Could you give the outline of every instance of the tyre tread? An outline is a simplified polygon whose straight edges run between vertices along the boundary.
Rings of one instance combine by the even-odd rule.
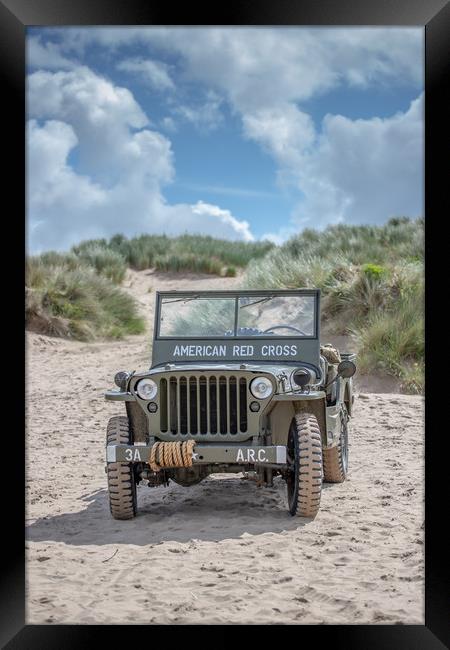
[[[132,463],[127,463],[116,462],[107,464],[107,475],[110,511],[114,519],[125,520],[134,518],[136,516],[137,508],[135,481],[133,474]],[[131,440],[131,436],[128,418],[125,416],[115,416],[110,419],[107,426],[106,441],[107,445],[130,444]]]
[[[308,413],[297,413],[295,416],[295,421],[299,445],[300,458],[299,465],[299,492],[296,510],[295,514],[299,516],[311,518],[315,517],[319,511],[323,476],[322,459],[322,444],[320,430],[316,417]]]

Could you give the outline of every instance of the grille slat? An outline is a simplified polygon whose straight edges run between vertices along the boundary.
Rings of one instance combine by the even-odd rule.
[[[198,376],[196,379],[196,389],[197,411],[197,428],[196,433],[200,433],[201,431],[201,415],[200,394],[200,379]]]
[[[190,434],[192,430],[191,425],[191,419],[190,398],[190,385],[189,380],[190,379],[186,378],[186,403],[187,409],[186,407],[187,413],[187,433]]]
[[[236,381],[236,401],[237,423],[237,432],[240,433],[241,431],[241,424],[240,403],[240,384],[238,378]]]
[[[240,406],[239,417],[241,432],[246,432],[248,424],[247,417],[247,383],[245,378],[241,378],[239,382]]]
[[[161,408],[160,423],[161,431],[165,432],[168,430],[167,415],[167,390],[168,392],[167,384],[167,380],[164,378],[162,378],[160,384],[160,396]]]
[[[207,425],[207,432],[211,432],[211,416],[210,409],[211,411],[210,398],[210,377],[206,377],[206,403]]]
[[[227,405],[226,412],[227,432],[231,432],[230,421],[231,402],[230,401],[230,377],[226,377],[226,397]]]
[[[220,433],[220,381],[218,377],[216,379],[216,433]]]
[[[176,378],[172,377],[169,382],[170,388],[170,411],[169,409],[170,417],[170,429],[172,433],[176,433],[178,425],[177,420],[177,409],[176,390],[178,383]]]
[[[189,400],[191,408],[190,410],[191,414],[191,421],[190,419],[191,427],[191,434],[196,434],[198,431],[198,415],[196,395],[196,379],[192,376],[189,381]]]
[[[200,376],[172,376],[168,379],[162,378],[160,384],[161,397],[160,402],[160,422],[162,432],[169,432],[173,435],[194,435],[217,434],[228,435],[241,434],[247,432],[247,379],[243,377],[216,375]]]
[[[176,389],[177,388],[176,392],[177,400],[177,434],[181,433],[181,414],[180,410],[181,404],[180,387],[181,379],[177,381]]]
[[[227,410],[228,406],[227,404],[226,383],[226,378],[222,376],[219,378],[220,400],[220,415],[219,413],[220,421],[219,430],[221,434],[227,433]]]

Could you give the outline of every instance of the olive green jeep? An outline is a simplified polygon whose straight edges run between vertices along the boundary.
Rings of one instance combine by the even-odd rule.
[[[323,481],[337,483],[345,481],[348,469],[348,436],[354,401],[352,379],[356,369],[354,353],[341,353],[331,346],[320,344],[320,290],[297,289],[254,291],[185,291],[157,292],[151,368],[142,372],[118,372],[114,380],[119,390],[106,391],[105,399],[125,402],[126,416],[111,417],[107,427],[106,466],[111,514],[115,519],[131,519],[137,512],[136,486],[140,482],[151,487],[169,484],[170,479],[183,486],[196,484],[212,473],[239,472],[263,485],[271,486],[276,475],[285,480],[287,488],[287,508],[291,515],[314,517],[318,512]]]

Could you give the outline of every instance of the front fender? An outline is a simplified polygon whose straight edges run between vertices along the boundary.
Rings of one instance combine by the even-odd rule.
[[[308,412],[316,416],[321,433],[322,443],[327,444],[326,396],[324,391],[317,391],[309,393],[298,394],[294,397],[288,394],[282,395],[276,395],[272,401],[272,408],[268,415],[270,422],[270,428],[273,444],[279,444],[286,445],[287,441],[290,424],[296,412]]]
[[[130,393],[125,391],[115,390],[110,390],[105,392],[104,396],[106,400],[111,401],[135,401],[135,397]]]
[[[353,390],[353,378],[349,378],[345,383],[343,399],[346,405],[348,414],[351,417],[353,413],[354,391]]]

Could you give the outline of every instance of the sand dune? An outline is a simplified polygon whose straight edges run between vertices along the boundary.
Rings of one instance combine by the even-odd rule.
[[[239,279],[167,275],[144,272],[128,274],[126,286],[138,299],[150,323],[147,335],[116,342],[84,343],[54,339],[31,333],[27,334],[27,624],[52,623],[405,623],[424,623],[423,398],[389,393],[365,393],[360,379],[351,433],[349,479],[342,485],[324,486],[320,512],[314,521],[290,517],[286,511],[284,482],[276,480],[273,488],[261,488],[237,475],[215,475],[188,489],[171,483],[169,487],[138,488],[139,516],[130,522],[114,521],[109,514],[104,467],[104,431],[108,417],[125,412],[123,405],[105,402],[103,395],[116,371],[148,368],[154,294],[147,289],[194,288],[225,288],[235,286]]]

